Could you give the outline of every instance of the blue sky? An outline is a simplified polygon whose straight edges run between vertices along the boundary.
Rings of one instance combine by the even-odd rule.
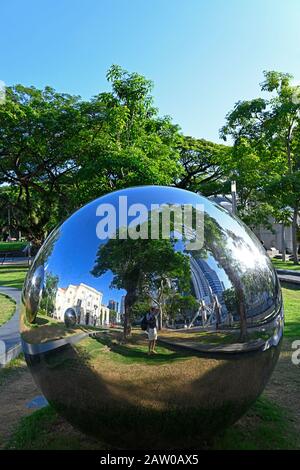
[[[130,71],[136,71],[153,80],[155,85],[153,93],[161,115],[169,114],[186,134],[217,141],[219,128],[223,125],[225,116],[238,99],[248,99],[258,95],[263,70],[278,70],[291,73],[300,81],[300,0],[80,0],[11,0],[0,4],[0,32],[1,46],[0,79],[9,85],[17,83],[42,87],[48,84],[60,91],[78,94],[86,99],[108,88],[105,77],[106,71],[112,63],[119,64]]]

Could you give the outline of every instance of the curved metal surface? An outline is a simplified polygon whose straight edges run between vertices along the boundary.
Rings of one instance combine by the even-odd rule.
[[[123,448],[169,448],[197,446],[237,419],[262,391],[277,361],[283,329],[283,312],[280,286],[274,269],[261,244],[244,224],[221,207],[198,195],[179,189],[154,186],[145,186],[114,192],[90,203],[75,213],[50,235],[37,255],[25,282],[22,295],[21,334],[26,360],[35,378],[48,400],[74,424],[111,445]],[[147,335],[138,325],[142,317],[151,307],[155,307],[159,324],[163,327],[158,333],[157,354],[147,355]],[[128,320],[134,326],[125,343],[123,337],[124,322],[129,333]]]

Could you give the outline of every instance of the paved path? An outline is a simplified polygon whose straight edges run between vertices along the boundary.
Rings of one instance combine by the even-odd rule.
[[[18,257],[12,258],[14,257],[4,258],[0,256],[0,266],[29,266],[31,263],[33,259],[34,258],[22,257]]]
[[[19,354],[21,350],[21,346],[19,330],[19,307],[21,295],[21,290],[16,288],[10,287],[0,287],[0,293],[7,295],[15,300],[17,305],[16,312],[10,320],[0,327],[0,367],[4,365],[14,358]]]
[[[284,283],[291,283],[300,285],[300,272],[295,272],[291,270],[285,270],[277,269],[277,274],[280,281]]]

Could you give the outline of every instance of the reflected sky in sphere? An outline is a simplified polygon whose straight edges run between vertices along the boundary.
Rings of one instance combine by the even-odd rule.
[[[126,195],[128,199],[128,206],[135,203],[143,203],[150,209],[151,204],[199,204],[199,202],[204,205],[204,210],[210,214],[210,218],[217,220],[226,238],[227,249],[233,252],[241,273],[259,266],[272,269],[263,248],[257,241],[253,233],[239,220],[230,214],[223,208],[201,196],[187,191],[164,187],[138,187],[112,193],[90,203],[70,217],[67,224],[58,228],[56,233],[57,237],[52,249],[51,256],[45,259],[45,266],[46,272],[54,273],[59,276],[59,284],[65,287],[71,283],[76,284],[82,282],[101,290],[103,294],[104,302],[108,302],[111,297],[120,303],[122,297],[127,292],[110,287],[113,275],[108,271],[99,279],[94,277],[90,272],[93,266],[99,245],[106,242],[98,239],[95,228],[99,219],[95,212],[100,202],[113,204],[118,210],[119,196]],[[230,282],[225,272],[218,264],[211,253],[206,253],[206,259],[208,264],[218,271],[220,277],[227,287]],[[180,250],[184,250],[184,244],[181,240],[174,246]],[[242,243],[231,238],[232,234],[236,237],[242,239]],[[117,221],[117,227],[119,223],[119,213],[116,209]],[[128,216],[128,223],[135,218]],[[50,236],[55,237],[55,233]]]

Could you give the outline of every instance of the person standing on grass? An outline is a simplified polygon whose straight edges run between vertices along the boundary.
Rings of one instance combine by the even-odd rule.
[[[155,347],[157,339],[157,315],[156,311],[154,307],[151,307],[150,312],[148,312],[146,316],[147,326],[147,330],[149,345],[148,355],[155,354],[156,354]]]

